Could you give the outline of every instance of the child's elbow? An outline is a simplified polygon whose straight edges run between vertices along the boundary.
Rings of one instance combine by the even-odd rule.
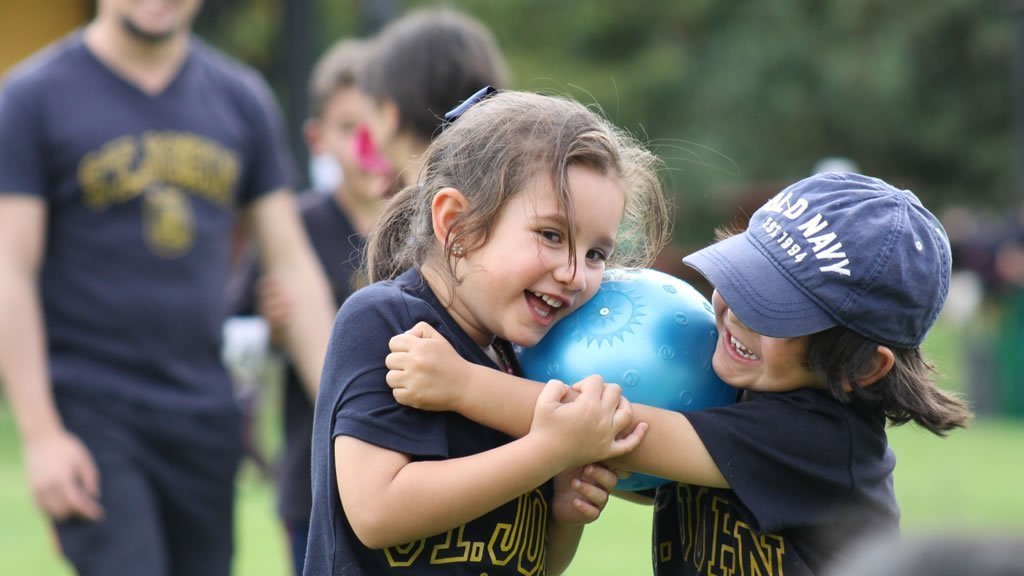
[[[383,519],[384,515],[380,515],[371,512],[360,515],[349,515],[349,521],[353,532],[362,545],[370,549],[377,550],[406,543],[397,539],[398,533],[397,527],[392,525]]]

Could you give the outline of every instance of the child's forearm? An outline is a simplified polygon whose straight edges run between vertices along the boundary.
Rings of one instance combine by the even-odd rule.
[[[612,467],[641,472],[678,482],[713,487],[729,488],[727,482],[694,428],[684,414],[640,404],[633,404],[633,417],[635,422],[647,422],[649,427],[644,438],[633,451],[609,462]]]
[[[553,576],[563,573],[569,566],[575,554],[582,536],[584,526],[574,526],[562,523],[553,519],[548,522],[548,548],[547,573]]]
[[[633,422],[648,422],[649,427],[644,439],[635,450],[609,463],[614,467],[655,475],[675,481],[714,487],[729,486],[686,416],[677,412],[633,403]],[[474,364],[468,367],[466,374],[470,381],[453,409],[467,418],[515,437],[521,437],[529,431],[533,414],[533,407],[544,385],[538,382],[514,376],[487,367]]]
[[[336,447],[339,465],[337,471],[341,499],[354,531],[365,546],[376,549],[408,543],[458,527],[495,509],[520,495],[528,493],[540,486],[566,466],[565,448],[531,435],[489,451],[466,457],[447,460],[410,462],[400,467],[390,480],[370,480],[355,467],[341,466],[342,461],[353,462],[353,456],[361,456],[360,450],[381,450],[346,437],[339,437]]]
[[[465,386],[453,410],[471,420],[514,437],[522,437],[530,431],[536,402],[544,386],[540,383],[515,376],[480,365],[472,364],[467,369],[470,385]]]

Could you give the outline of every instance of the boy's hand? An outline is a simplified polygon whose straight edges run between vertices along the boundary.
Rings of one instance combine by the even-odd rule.
[[[621,388],[615,384],[606,384],[600,376],[592,375],[576,384],[579,394],[572,402],[562,402],[571,390],[556,379],[547,383],[537,400],[530,434],[542,436],[553,445],[559,447],[565,464],[565,469],[619,457],[635,449],[642,439],[647,429],[647,423],[638,423],[627,433],[633,422],[632,408],[628,400],[622,396]]]
[[[594,464],[565,470],[554,478],[554,493],[552,508],[555,520],[563,524],[577,526],[593,522],[599,517],[608,501],[610,493],[617,481],[616,473],[602,464]]]
[[[257,311],[267,322],[270,329],[270,343],[277,348],[283,348],[285,344],[285,331],[293,310],[292,300],[287,292],[273,275],[268,274],[263,276],[258,280],[256,289]]]
[[[391,352],[386,358],[385,363],[389,370],[386,376],[386,381],[393,391],[394,398],[401,404],[419,409],[435,411],[456,410],[456,404],[461,396],[461,387],[471,379],[464,372],[472,365],[460,356],[442,335],[429,324],[422,321],[404,333],[392,337],[389,343]]]

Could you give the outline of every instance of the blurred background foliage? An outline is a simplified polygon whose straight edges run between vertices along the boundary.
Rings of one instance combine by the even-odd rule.
[[[600,106],[612,120],[650,143],[666,163],[668,184],[677,204],[676,240],[684,245],[708,242],[711,227],[749,212],[780,185],[806,176],[823,156],[852,158],[862,170],[913,190],[933,207],[956,204],[1002,209],[1017,204],[1018,148],[1014,133],[1014,36],[1019,4],[989,0],[789,0],[782,2],[690,0],[682,3],[656,0],[561,2],[542,0],[467,0],[443,3],[474,15],[492,29],[511,66],[514,88],[561,93]],[[301,2],[278,0],[208,0],[196,29],[213,43],[261,69],[275,86],[293,125],[304,110],[301,89],[291,78],[306,78],[311,60],[338,37],[371,35],[385,21],[405,11],[438,2],[385,0],[308,0],[308,27],[290,25]]]

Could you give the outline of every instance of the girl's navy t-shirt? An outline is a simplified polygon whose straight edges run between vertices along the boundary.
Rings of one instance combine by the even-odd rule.
[[[549,482],[456,529],[399,546],[374,551],[362,545],[349,524],[338,495],[333,448],[334,437],[345,435],[422,460],[450,459],[480,453],[511,441],[511,437],[450,412],[427,412],[397,404],[385,380],[389,339],[423,320],[436,328],[466,360],[497,368],[480,347],[452,319],[416,270],[409,270],[395,280],[377,283],[356,292],[342,305],[334,325],[315,410],[313,437],[313,505],[304,575],[309,576],[332,575],[431,574],[498,575],[545,574],[547,531],[551,486]],[[510,354],[512,349],[507,342],[498,342]]]

